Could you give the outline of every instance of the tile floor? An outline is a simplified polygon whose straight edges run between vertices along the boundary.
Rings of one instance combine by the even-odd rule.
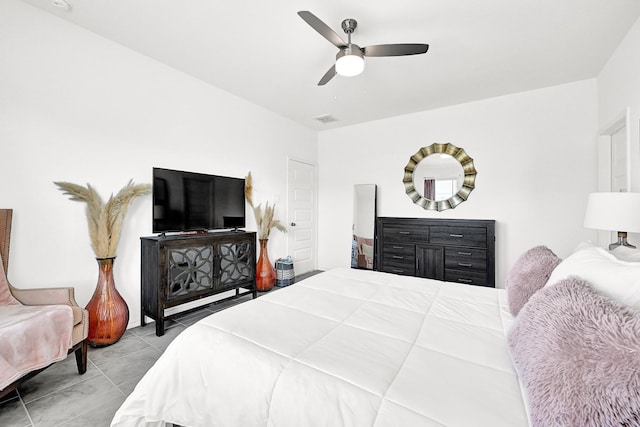
[[[206,306],[202,309],[189,313],[176,315],[173,319],[165,322],[165,334],[161,337],[155,336],[155,328],[153,323],[127,330],[121,339],[113,345],[100,349],[89,348],[87,373],[78,376],[74,355],[70,355],[63,361],[56,363],[23,384],[19,391],[0,399],[0,427],[29,427],[62,426],[95,427],[108,426],[115,412],[145,373],[155,362],[173,339],[186,328],[201,319],[215,312],[248,300],[251,296],[245,296],[238,299]],[[296,277],[297,282],[317,272]]]

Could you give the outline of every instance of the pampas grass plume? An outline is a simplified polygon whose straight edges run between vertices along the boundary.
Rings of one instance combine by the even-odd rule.
[[[272,229],[275,228],[283,232],[287,232],[286,228],[281,224],[279,220],[274,219],[276,205],[274,204],[270,206],[268,202],[265,203],[264,212],[262,209],[260,203],[258,206],[254,206],[253,201],[253,185],[251,172],[249,172],[245,179],[245,198],[253,210],[257,225],[258,231],[258,238],[261,240],[268,239]]]
[[[152,187],[148,184],[135,184],[131,179],[115,196],[111,195],[105,204],[102,199],[89,183],[86,187],[68,182],[53,182],[59,189],[72,200],[86,203],[86,214],[91,245],[97,258],[108,258],[115,257],[122,229],[122,224],[131,201],[137,197],[150,194]]]

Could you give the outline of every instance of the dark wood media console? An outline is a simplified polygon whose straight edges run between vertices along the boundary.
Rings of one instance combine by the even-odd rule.
[[[257,297],[255,274],[256,258],[256,232],[212,232],[212,233],[141,237],[141,325],[145,326],[145,315],[156,321],[156,336],[162,336],[164,332],[165,309],[235,289],[235,294],[216,302],[220,302],[252,293],[253,299]]]
[[[477,220],[379,217],[377,221],[377,254],[378,270],[398,274],[422,277],[481,286],[495,287],[495,220]]]

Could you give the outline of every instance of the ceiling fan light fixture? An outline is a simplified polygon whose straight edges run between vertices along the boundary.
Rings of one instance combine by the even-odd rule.
[[[354,45],[349,45],[349,46],[339,51],[336,57],[335,69],[337,74],[348,77],[359,75],[363,72],[365,63],[364,62],[364,55],[360,49],[360,48]]]

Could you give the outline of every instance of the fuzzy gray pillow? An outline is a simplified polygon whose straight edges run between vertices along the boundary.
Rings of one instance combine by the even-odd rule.
[[[523,253],[515,263],[509,272],[505,281],[505,286],[507,292],[509,307],[512,315],[516,316],[533,294],[544,286],[555,268],[562,261],[555,253],[545,246],[537,246]]]
[[[640,426],[640,312],[596,293],[583,279],[573,276],[551,287],[546,287],[535,294],[521,311],[508,335],[508,347],[526,393],[533,426]]]

